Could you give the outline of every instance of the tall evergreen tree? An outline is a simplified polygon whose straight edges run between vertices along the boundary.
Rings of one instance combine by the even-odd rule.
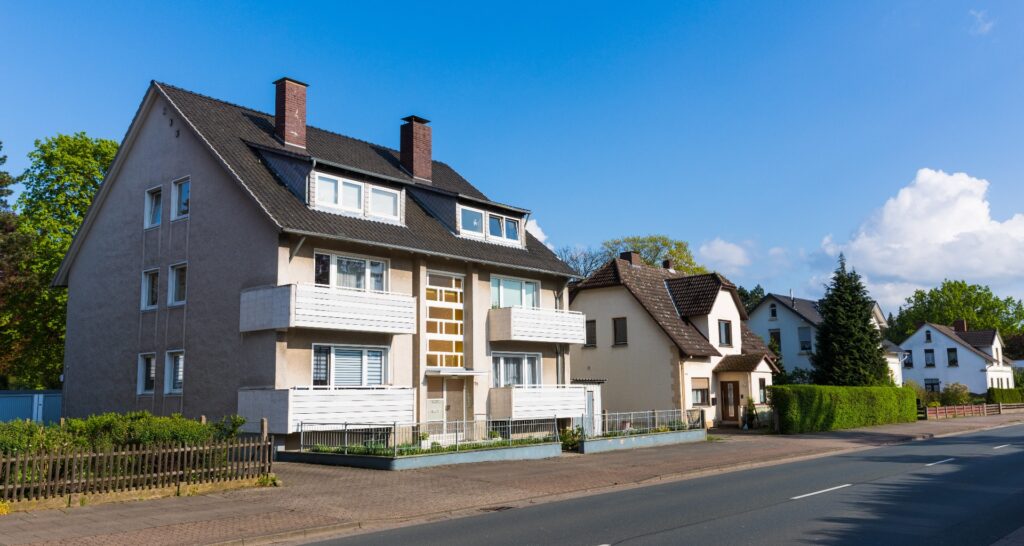
[[[811,358],[814,383],[823,385],[866,386],[891,384],[888,368],[881,345],[881,335],[871,322],[873,305],[859,274],[852,270],[847,270],[845,257],[840,255],[839,264],[826,291],[825,297],[819,302],[819,311],[823,319],[818,329],[815,351]]]

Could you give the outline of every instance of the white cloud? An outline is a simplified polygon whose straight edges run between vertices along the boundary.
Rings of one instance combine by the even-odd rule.
[[[526,230],[535,237],[542,243],[552,249],[554,249],[553,245],[548,242],[548,236],[544,232],[535,219],[531,218],[526,222]]]
[[[716,238],[711,241],[701,245],[698,250],[701,259],[713,269],[726,273],[733,274],[738,273],[751,262],[747,251],[739,245],[724,240],[720,238]]]
[[[971,29],[971,34],[978,35],[985,35],[989,33],[995,25],[995,21],[989,18],[986,10],[972,10],[969,11],[970,16],[974,19]]]
[[[774,259],[782,259],[788,256],[788,251],[783,247],[776,246],[768,249],[768,256]]]
[[[1019,213],[1004,221],[993,220],[987,199],[988,181],[960,173],[947,173],[939,170],[921,169],[911,183],[902,189],[861,225],[853,237],[845,243],[836,242],[830,234],[823,239],[821,249],[831,256],[844,251],[850,264],[870,280],[869,287],[878,292],[873,296],[883,304],[896,305],[915,288],[934,286],[946,278],[962,278],[970,282],[1009,287],[1019,295],[1024,287],[1019,279],[1024,267],[1024,214]]]

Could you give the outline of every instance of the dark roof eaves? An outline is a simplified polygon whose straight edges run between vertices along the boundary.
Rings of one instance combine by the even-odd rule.
[[[766,302],[769,298],[774,299],[783,305],[787,309],[795,314],[803,320],[807,322],[812,326],[816,328],[820,325],[811,318],[802,313],[779,296],[769,292],[761,301],[757,307],[760,307],[761,303]],[[813,300],[808,300],[805,298],[796,298],[801,299],[813,302]]]

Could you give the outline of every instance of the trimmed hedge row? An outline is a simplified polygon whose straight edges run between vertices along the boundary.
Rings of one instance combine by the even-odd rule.
[[[988,403],[1024,403],[1024,389],[1014,388],[1010,389],[988,388],[986,398]]]
[[[917,421],[916,394],[912,388],[882,387],[850,387],[806,385],[769,386],[771,404],[776,413],[780,433],[788,434],[835,430],[893,423]]]
[[[54,452],[69,448],[92,449],[100,452],[116,446],[174,444],[199,445],[209,441],[235,437],[245,420],[238,416],[225,417],[221,421],[205,424],[176,414],[169,417],[158,417],[144,411],[123,414],[111,413],[96,415],[83,419],[66,419],[63,427],[56,425],[45,426],[31,421],[15,421],[0,423],[0,453],[31,452]]]

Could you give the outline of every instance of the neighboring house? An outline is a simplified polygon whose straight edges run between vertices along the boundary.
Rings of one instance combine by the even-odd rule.
[[[571,308],[587,316],[587,336],[584,346],[573,345],[570,351],[575,373],[606,379],[602,389],[603,405],[609,411],[634,411],[702,408],[709,425],[715,422],[738,423],[748,399],[761,406],[767,402],[767,390],[777,369],[765,344],[745,326],[747,316],[734,285],[718,274],[686,275],[673,271],[669,262],[664,269],[645,265],[636,252],[625,252],[573,288]]]
[[[998,330],[969,330],[965,320],[957,320],[953,327],[931,323],[925,323],[899,345],[904,351],[903,374],[904,380],[913,380],[929,391],[939,392],[951,383],[962,383],[974,394],[985,393],[988,388],[1014,388],[1012,361],[1003,355],[1004,344]]]
[[[306,125],[306,85],[284,77],[276,82],[276,112],[271,115],[156,82],[149,87],[106,178],[54,281],[68,290],[64,401],[66,415],[135,410],[215,417],[240,412],[253,428],[266,416],[272,433],[294,433],[302,422],[379,423],[497,418],[514,419],[583,415],[589,387],[570,385],[569,344],[584,342],[584,316],[568,311],[567,283],[574,273],[526,229],[530,211],[492,201],[445,163],[432,160],[431,128],[425,119],[410,115],[401,126],[399,151]]]
[[[750,313],[748,324],[752,330],[769,344],[774,340],[778,345],[783,366],[788,372],[797,369],[812,370],[811,355],[814,353],[818,328],[823,320],[818,308],[818,301],[777,294],[767,294]],[[896,384],[901,386],[900,359],[898,346],[882,344],[891,373]],[[872,323],[878,330],[884,330],[888,325],[880,307],[874,302],[872,310]]]

